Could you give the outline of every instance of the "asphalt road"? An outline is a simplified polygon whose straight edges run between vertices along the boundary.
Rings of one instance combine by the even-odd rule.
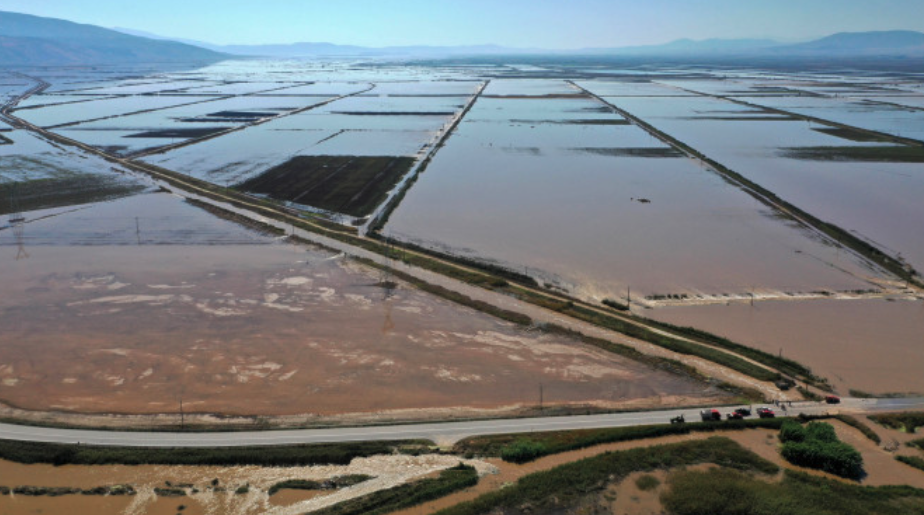
[[[699,410],[664,410],[643,412],[597,415],[494,420],[344,428],[238,432],[198,433],[128,432],[45,428],[0,423],[0,439],[40,442],[71,443],[112,446],[167,447],[226,447],[414,439],[425,439],[448,445],[460,439],[470,436],[564,430],[622,427],[667,423],[671,417],[683,414],[688,422],[700,421]],[[862,413],[907,410],[924,410],[924,398],[890,399],[861,399],[849,398],[836,405],[813,402],[797,402],[787,409],[787,414]],[[723,414],[732,410],[735,406],[719,408]],[[783,410],[774,407],[778,414],[783,415]]]

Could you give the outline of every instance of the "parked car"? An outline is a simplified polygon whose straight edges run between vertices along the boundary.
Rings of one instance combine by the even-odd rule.
[[[742,417],[746,417],[751,415],[751,409],[742,407],[743,408],[737,408],[734,412],[741,415]]]
[[[744,415],[743,415],[737,411],[733,411],[735,412],[727,413],[726,415],[726,419],[729,420],[740,420],[744,419]]]
[[[775,412],[771,409],[767,407],[761,407],[756,410],[757,414],[760,418],[775,418]]]
[[[701,417],[703,421],[721,421],[722,419],[721,413],[716,409],[709,410],[701,410]]]

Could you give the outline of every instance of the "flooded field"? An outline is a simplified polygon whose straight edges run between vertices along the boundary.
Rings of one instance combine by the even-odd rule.
[[[915,268],[924,268],[924,240],[917,229],[924,221],[924,208],[918,200],[924,192],[924,178],[919,163],[896,162],[886,151],[896,145],[877,141],[853,141],[829,127],[794,119],[710,97],[657,98],[643,97],[609,98],[614,104],[647,121],[658,128],[821,219],[833,223],[881,246],[891,254],[903,257]],[[845,149],[867,149],[874,157],[870,160],[850,159],[837,156]],[[800,149],[823,149],[830,157],[800,151]]]
[[[868,288],[878,274],[773,213],[752,198],[627,121],[600,102],[580,96],[580,90],[562,81],[549,86],[548,82],[530,83],[515,99],[508,83],[488,88],[391,217],[384,233],[453,254],[493,261],[589,299],[624,298],[629,288],[641,295],[743,293],[756,290],[785,291],[835,290]],[[490,92],[509,94],[495,98]]]
[[[632,299],[648,316],[708,330],[803,361],[842,388],[882,391],[924,390],[912,373],[922,359],[907,342],[920,340],[920,303],[897,295],[905,283],[783,214],[618,113],[623,110],[804,210],[918,269],[924,268],[922,150],[889,137],[921,139],[924,89],[915,77],[646,67],[631,69],[546,64],[425,65],[344,59],[227,61],[198,69],[161,68],[37,69],[0,75],[0,99],[6,103],[43,81],[49,86],[17,105],[10,114],[119,158],[132,159],[355,225],[399,199],[381,234],[447,253],[498,265],[585,300]],[[308,417],[332,421],[349,413],[507,414],[535,404],[542,383],[546,403],[619,407],[699,402],[714,395],[702,386],[562,338],[530,332],[442,300],[325,251],[290,245],[280,238],[215,216],[158,188],[119,163],[56,143],[10,121],[0,125],[0,252],[0,400],[26,409],[102,413],[175,413],[181,397],[188,411]],[[25,224],[5,223],[24,211]]]
[[[9,231],[0,231],[0,273],[5,287],[0,303],[0,400],[23,409],[107,413],[176,413],[181,399],[187,412],[251,415],[301,415],[323,419],[350,413],[391,413],[418,409],[409,417],[427,417],[429,410],[446,415],[455,410],[515,410],[538,403],[538,388],[544,384],[546,405],[649,406],[667,402],[694,402],[714,396],[701,384],[665,373],[562,337],[533,333],[424,293],[354,263],[344,256],[284,243],[217,218],[167,194],[153,194],[67,211],[32,213],[18,242]],[[15,259],[24,247],[27,259]]]
[[[771,353],[780,353],[812,367],[813,372],[827,378],[845,396],[850,388],[877,394],[891,393],[924,392],[924,376],[920,373],[924,352],[920,344],[924,329],[924,299],[909,297],[890,297],[885,299],[855,300],[818,300],[807,302],[780,301],[756,303],[752,306],[745,303],[725,305],[675,307],[646,311],[648,317],[680,325],[697,327]]]

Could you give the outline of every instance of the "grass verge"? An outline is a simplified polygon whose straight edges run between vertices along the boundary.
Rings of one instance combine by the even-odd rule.
[[[527,437],[519,434],[485,436],[468,438],[458,442],[454,448],[455,453],[480,456],[499,457],[511,462],[524,463],[545,456],[589,447],[602,444],[701,432],[714,432],[738,430],[753,428],[779,429],[785,419],[781,418],[767,419],[733,420],[721,422],[714,422],[636,426],[632,427],[531,433]]]

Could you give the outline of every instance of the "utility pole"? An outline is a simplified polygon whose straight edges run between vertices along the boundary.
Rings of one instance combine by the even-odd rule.
[[[136,234],[137,244],[141,246],[140,231],[140,226],[139,217],[135,216],[136,228]]]
[[[539,386],[539,391],[540,395],[539,408],[541,410],[543,409],[544,395],[544,390],[543,385],[540,381]]]

